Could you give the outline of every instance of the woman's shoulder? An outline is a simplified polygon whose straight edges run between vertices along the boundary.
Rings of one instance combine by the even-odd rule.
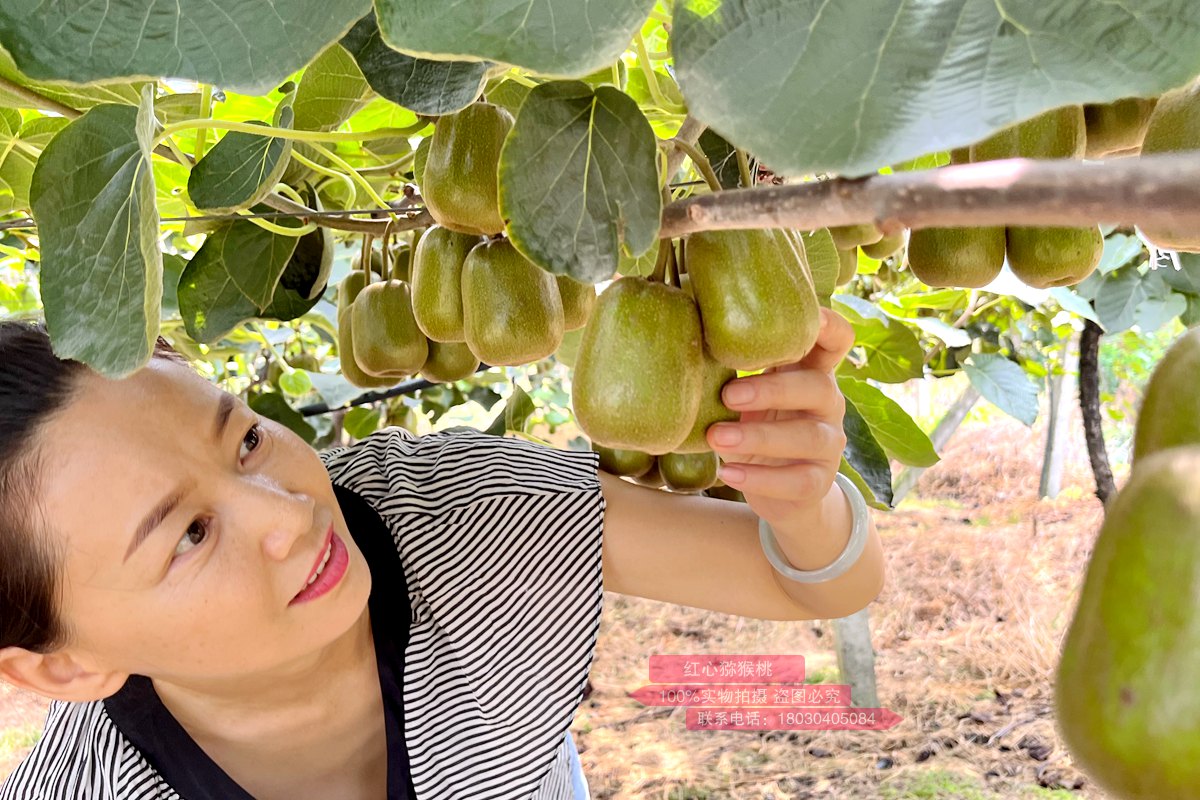
[[[598,458],[593,452],[559,449],[518,438],[498,437],[470,428],[458,427],[418,436],[400,427],[387,427],[352,445],[323,452],[321,457],[333,482],[372,497],[404,498],[406,510],[442,513],[458,505],[470,504],[498,494],[521,495],[599,491]]]
[[[44,729],[39,742],[0,787],[0,800],[124,800],[130,796],[129,787],[137,785],[146,797],[161,800],[175,800],[179,798],[120,732],[105,710],[102,701],[80,703],[56,701],[51,703]]]

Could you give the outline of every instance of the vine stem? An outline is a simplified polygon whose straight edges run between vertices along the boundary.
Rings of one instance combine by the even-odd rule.
[[[260,323],[252,320],[249,324],[261,339],[269,352],[272,359],[278,363],[286,375],[295,371],[293,367],[282,357],[271,342],[262,328]]]
[[[329,149],[314,143],[310,143],[310,147],[322,155],[336,166],[340,168],[361,188],[367,193],[368,197],[382,208],[390,208],[389,204],[379,196],[375,189],[350,165]]]
[[[354,181],[348,174],[331,169],[308,158],[294,148],[290,158],[311,169],[332,179],[336,179],[345,184],[350,191],[352,199],[357,195]]]
[[[378,129],[370,131],[348,132],[331,131],[327,132],[297,130],[239,122],[228,120],[195,118],[174,123],[163,128],[156,137],[154,143],[159,144],[163,139],[185,130],[220,130],[240,132],[310,143],[360,142],[386,138],[393,138],[396,134],[394,129]]]
[[[306,223],[299,227],[290,227],[278,225],[260,217],[248,216],[245,219],[255,225],[274,234],[298,238],[316,230],[317,225],[311,222]]]
[[[739,173],[743,187],[754,187],[756,184],[751,172],[749,161],[746,151],[740,148],[736,148],[735,151]]]
[[[201,93],[201,106],[200,110],[203,117],[207,118],[211,117],[212,109],[212,89],[210,84],[202,84]],[[207,146],[207,141],[208,129],[201,129],[197,134],[194,150],[194,157],[197,162],[203,157]]]
[[[711,164],[699,147],[677,138],[670,140],[674,146],[680,149],[689,157],[708,185],[712,192],[717,193],[722,192],[722,187],[718,178],[712,168]]]
[[[1084,163],[1072,159],[1050,160],[1011,159],[860,178],[838,178],[801,184],[736,189],[695,196],[671,203],[664,211],[659,238],[676,238],[696,231],[779,227],[812,230],[822,227],[870,223],[907,228],[1012,225],[1075,227],[1102,222],[1157,227],[1200,228],[1200,152],[1188,151]]]
[[[30,102],[34,107],[59,114],[70,119],[78,118],[83,112],[73,108],[33,90],[2,77],[0,77],[0,89]]]
[[[639,66],[647,82],[649,91],[654,102],[659,108],[676,113],[681,113],[685,110],[680,106],[669,101],[664,96],[658,83],[657,76],[647,52],[643,35],[639,32],[633,39],[633,43]]]

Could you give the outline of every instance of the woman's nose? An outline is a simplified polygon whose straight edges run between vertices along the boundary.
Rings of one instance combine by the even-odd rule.
[[[264,553],[270,558],[280,561],[286,560],[297,547],[315,546],[316,502],[314,497],[306,493],[292,491],[266,476],[253,477],[246,495],[247,513],[254,520],[252,524],[260,540]]]

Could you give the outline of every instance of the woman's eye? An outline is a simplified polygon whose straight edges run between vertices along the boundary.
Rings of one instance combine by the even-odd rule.
[[[180,540],[175,551],[174,556],[180,556],[185,555],[188,551],[202,544],[207,537],[209,532],[208,521],[203,519],[197,519],[191,523],[184,535]]]
[[[263,432],[261,425],[256,423],[248,430],[242,441],[242,445],[252,451],[256,449],[262,444]],[[239,453],[240,457],[245,457],[244,454]]]

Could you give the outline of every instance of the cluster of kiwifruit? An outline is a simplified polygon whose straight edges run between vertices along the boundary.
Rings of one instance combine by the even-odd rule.
[[[718,457],[707,444],[706,431],[714,423],[739,419],[722,401],[722,387],[741,370],[754,371],[794,362],[804,357],[815,343],[820,323],[819,304],[800,235],[784,230],[704,231],[661,245],[655,273],[648,278],[622,277],[605,289],[583,334],[573,376],[572,404],[578,423],[591,440],[605,470],[648,485],[693,492],[711,488],[717,481]]]
[[[502,233],[505,228],[498,209],[497,170],[501,146],[513,118],[501,107],[481,102],[438,119],[421,176],[422,200],[437,223],[420,235],[403,262],[397,257],[389,279],[371,284],[371,269],[354,270],[339,287],[339,347],[345,376],[353,384],[367,389],[388,386],[417,373],[432,381],[454,381],[475,372],[481,362],[496,366],[525,364],[549,356],[559,348],[564,332],[584,326],[596,301],[595,287],[564,276],[553,276],[526,259]],[[379,272],[388,275],[386,263]]]
[[[951,165],[1012,158],[1097,158],[1200,149],[1200,82],[1154,98],[1127,98],[1110,103],[1057,108],[1005,129],[976,144],[951,152]],[[1099,227],[980,226],[949,228],[925,228],[909,232],[906,261],[915,277],[932,287],[982,288],[996,278],[1006,260],[1015,275],[1030,287],[1045,288],[1078,284],[1094,271],[1103,253],[1103,240]],[[856,273],[858,249],[868,257],[881,260],[897,253],[903,245],[903,231],[886,235],[872,224],[830,228],[841,259],[838,285],[848,282]],[[1143,227],[1142,234],[1152,244],[1163,249],[1200,252],[1200,231]]]

